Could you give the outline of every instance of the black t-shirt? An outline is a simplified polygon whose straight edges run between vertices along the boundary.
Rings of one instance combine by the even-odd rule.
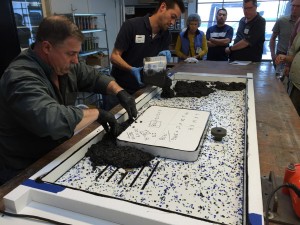
[[[245,17],[240,20],[238,29],[235,40],[234,39],[234,44],[238,43],[240,40],[245,39],[248,43],[249,41],[249,45],[245,48],[231,52],[230,56],[230,60],[232,61],[236,60],[257,62],[261,61],[263,52],[265,37],[265,27],[266,23],[265,19],[258,14],[257,15],[254,19],[247,23],[245,21]]]
[[[118,34],[114,47],[117,49],[123,50],[122,57],[128,64],[134,67],[143,67],[143,58],[148,57],[157,56],[160,51],[169,49],[170,39],[170,34],[168,30],[159,32],[153,39],[152,36],[152,31],[149,19],[149,15],[142,17],[138,17],[130,19],[124,22]],[[135,92],[141,88],[130,71],[125,71],[120,69],[113,65],[111,74],[116,80],[118,84],[131,94]]]

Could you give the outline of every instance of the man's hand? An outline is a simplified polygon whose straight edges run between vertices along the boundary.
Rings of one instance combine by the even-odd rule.
[[[97,118],[98,123],[100,123],[103,127],[107,133],[111,133],[113,136],[117,136],[119,132],[119,125],[113,114],[107,111],[100,109],[98,109],[99,113],[98,120]]]
[[[140,73],[143,68],[141,67],[132,67],[131,69],[131,73],[135,78],[140,86],[143,86],[144,85],[141,80],[141,75]]]
[[[132,117],[137,117],[137,112],[136,105],[134,97],[129,94],[124,90],[121,90],[121,91],[116,94],[118,95],[116,95],[120,103],[127,112],[130,119],[134,118]]]
[[[287,56],[282,54],[281,54],[277,55],[277,56],[275,60],[275,64],[278,65],[281,63],[286,63],[286,60]]]
[[[160,52],[159,51],[158,56],[166,56],[167,62],[171,62],[171,52],[168,50],[164,50]]]
[[[231,52],[230,48],[228,47],[225,48],[225,53],[229,55]]]

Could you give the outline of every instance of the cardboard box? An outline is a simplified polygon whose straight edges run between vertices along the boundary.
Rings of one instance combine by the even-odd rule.
[[[98,65],[102,67],[106,67],[109,66],[109,57],[108,55],[104,55],[100,54],[102,55],[91,55],[86,58],[86,64],[89,65],[93,66]]]

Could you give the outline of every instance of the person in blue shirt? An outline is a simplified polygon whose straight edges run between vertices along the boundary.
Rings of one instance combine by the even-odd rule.
[[[206,34],[207,41],[208,47],[207,60],[218,61],[228,61],[228,54],[225,53],[225,48],[229,46],[229,44],[232,40],[233,34],[233,28],[225,23],[227,18],[227,10],[223,8],[222,8],[217,11],[216,20],[217,20],[217,24],[208,28]]]
[[[203,32],[198,29],[200,27],[201,23],[201,19],[199,15],[197,14],[190,14],[187,19],[187,28],[186,30],[181,32],[178,37],[177,40],[175,48],[176,54],[179,58],[180,60],[184,60],[191,57],[202,60],[203,56],[207,54],[207,43],[206,36]]]

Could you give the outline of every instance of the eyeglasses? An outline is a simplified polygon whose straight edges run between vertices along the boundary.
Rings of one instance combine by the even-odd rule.
[[[299,8],[300,6],[300,5],[292,4],[292,8]]]

